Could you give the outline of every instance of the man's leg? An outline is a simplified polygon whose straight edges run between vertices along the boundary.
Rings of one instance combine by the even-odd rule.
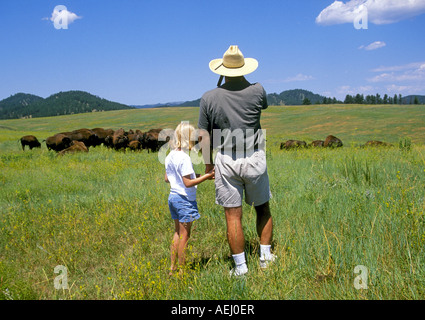
[[[231,275],[235,275],[237,276],[245,274],[248,270],[246,263],[244,248],[245,246],[245,241],[242,226],[242,206],[238,207],[232,208],[224,208],[226,217],[227,229],[227,235],[228,241],[236,267],[231,271]]]
[[[266,268],[269,262],[275,260],[275,255],[272,254],[270,250],[271,248],[271,244],[273,233],[273,226],[272,219],[270,211],[269,202],[267,202],[262,205],[255,207],[257,214],[257,232],[260,239],[260,268]]]
[[[273,234],[273,226],[271,214],[269,205],[269,201],[263,204],[255,207],[257,215],[257,233],[260,239],[260,244],[265,245],[271,245],[272,238]]]
[[[227,227],[227,235],[228,241],[232,254],[238,254],[244,251],[245,241],[243,232],[242,227],[242,206],[238,207],[232,208],[224,208],[226,217]]]

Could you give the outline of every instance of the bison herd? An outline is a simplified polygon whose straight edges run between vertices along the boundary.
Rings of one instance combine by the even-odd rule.
[[[144,132],[137,130],[131,130],[126,131],[122,128],[117,130],[99,128],[89,129],[84,128],[68,132],[61,132],[49,137],[42,141],[46,143],[46,149],[56,151],[60,156],[66,153],[81,152],[88,152],[89,148],[102,145],[115,150],[124,150],[129,149],[135,151],[145,149],[154,152],[160,150],[158,149],[170,139],[167,137],[164,142],[159,139],[159,135],[162,129],[154,129]],[[25,135],[20,140],[23,151],[27,145],[30,149],[36,148],[40,148],[41,144],[35,136],[31,135]]]
[[[325,140],[315,140],[308,144],[304,141],[296,140],[288,140],[280,144],[280,150],[284,149],[286,150],[302,148],[314,147],[335,148],[342,147],[343,145],[342,141],[338,138],[332,135],[328,135]],[[366,147],[387,146],[391,146],[393,145],[385,142],[372,140],[367,142],[359,147]]]
[[[124,150],[129,149],[135,151],[145,149],[154,152],[158,151],[169,139],[168,135],[165,139],[159,139],[159,135],[162,129],[154,129],[144,132],[137,130],[132,130],[126,131],[122,128],[117,130],[98,128],[93,129],[80,129],[69,132],[58,133],[43,140],[49,150],[57,151],[60,156],[66,153],[79,152],[88,152],[89,148],[102,145],[115,150]],[[315,140],[308,144],[304,141],[296,140],[288,140],[280,144],[280,149],[288,150],[293,149],[313,147],[336,148],[343,146],[342,140],[332,135],[328,135],[325,140]],[[30,149],[35,148],[40,148],[41,144],[35,136],[31,135],[27,135],[20,139],[23,151],[28,145]],[[360,147],[377,146],[392,146],[391,144],[379,141],[369,141]]]

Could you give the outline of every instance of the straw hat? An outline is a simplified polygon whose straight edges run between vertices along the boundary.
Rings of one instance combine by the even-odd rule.
[[[250,73],[256,70],[258,66],[258,61],[253,58],[244,58],[242,53],[236,45],[232,45],[224,54],[222,59],[215,59],[210,61],[209,66],[210,70],[215,73],[224,76],[233,77],[242,76]]]

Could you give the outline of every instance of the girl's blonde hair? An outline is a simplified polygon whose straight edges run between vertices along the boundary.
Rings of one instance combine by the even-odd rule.
[[[186,121],[182,121],[177,127],[174,133],[172,142],[172,146],[174,149],[191,150],[197,142],[190,139],[195,137],[194,136],[195,128],[190,124]]]

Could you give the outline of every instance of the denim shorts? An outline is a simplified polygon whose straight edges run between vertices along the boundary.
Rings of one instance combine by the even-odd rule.
[[[175,220],[179,220],[179,222],[192,222],[195,220],[200,218],[200,214],[199,214],[196,200],[194,201],[189,201],[185,196],[177,194],[171,193],[170,194],[168,199],[168,203],[172,219]]]

